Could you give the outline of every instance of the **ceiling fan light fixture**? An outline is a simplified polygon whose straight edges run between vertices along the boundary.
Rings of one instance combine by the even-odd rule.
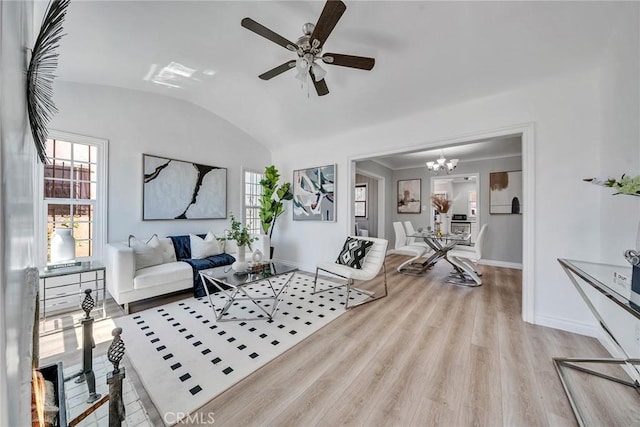
[[[318,64],[314,62],[311,67],[313,71],[313,75],[316,82],[320,81],[321,80],[326,76],[327,72]]]

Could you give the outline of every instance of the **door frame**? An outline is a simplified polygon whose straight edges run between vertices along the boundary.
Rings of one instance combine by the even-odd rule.
[[[535,296],[535,251],[536,247],[535,232],[535,209],[536,205],[535,192],[535,122],[526,122],[489,130],[480,130],[465,134],[435,140],[411,146],[406,146],[396,149],[348,157],[349,176],[351,177],[350,188],[355,186],[355,162],[367,160],[387,155],[439,148],[482,140],[515,136],[520,136],[522,148],[523,196],[525,202],[523,212],[523,254],[522,277],[522,317],[523,321],[534,324]],[[350,231],[354,226],[353,199],[353,191],[350,191],[348,197],[350,216],[352,220],[347,222]]]

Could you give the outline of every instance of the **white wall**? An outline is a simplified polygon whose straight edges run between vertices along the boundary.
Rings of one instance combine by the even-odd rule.
[[[595,69],[556,77],[511,91],[431,111],[423,111],[393,122],[378,124],[314,144],[308,141],[303,146],[291,147],[274,152],[274,156],[286,176],[294,169],[336,162],[338,167],[337,223],[293,223],[289,214],[281,224],[280,244],[285,252],[284,257],[300,263],[305,269],[312,269],[316,260],[333,259],[346,234],[348,209],[346,196],[349,185],[347,171],[349,157],[366,157],[416,146],[424,147],[465,135],[530,122],[535,122],[535,216],[532,220],[534,225],[535,322],[585,333],[595,333],[594,322],[576,291],[563,274],[556,257],[592,258],[600,242],[599,232],[585,234],[584,230],[599,230],[599,200],[590,196],[590,188],[581,181],[593,168],[600,150],[601,110],[599,102],[599,73]]]
[[[634,3],[635,14],[626,15],[626,21],[617,23],[603,65],[600,78],[602,110],[602,124],[601,145],[599,150],[600,164],[594,165],[592,175],[611,176],[619,179],[623,173],[633,176],[640,174],[640,62],[639,53],[640,27],[637,22],[640,11],[640,3]],[[634,248],[636,244],[636,232],[640,218],[640,197],[620,195],[612,196],[613,189],[592,186],[589,197],[600,197],[601,201],[600,220],[601,244],[598,249],[599,257],[603,262],[618,264],[626,262],[622,256],[624,250]]]
[[[593,175],[610,176],[618,178],[624,173],[634,176],[640,174],[640,30],[637,20],[640,15],[640,3],[634,3],[635,13],[628,14],[625,21],[616,24],[601,71],[600,79],[602,112],[602,123],[601,144],[599,152],[600,164],[594,166]],[[600,229],[600,243],[594,250],[594,258],[601,262],[619,265],[628,265],[623,257],[623,251],[636,247],[636,232],[640,219],[640,198],[626,195],[612,195],[613,189],[589,185],[589,197],[600,199],[599,221]],[[621,310],[601,295],[594,295],[594,299],[600,307],[603,318],[629,356],[640,357],[640,321],[628,313]]]
[[[227,168],[227,208],[241,218],[241,188],[242,166],[262,171],[271,161],[271,154],[266,148],[228,122],[202,108],[172,98],[119,88],[64,82],[60,82],[55,85],[56,102],[60,111],[52,123],[52,129],[109,139],[108,241],[124,241],[130,233],[145,239],[155,233],[161,236],[181,234],[192,232],[205,233],[209,230],[221,231],[228,227],[228,220],[188,220],[142,221],[142,153],[149,154]]]
[[[33,212],[33,182],[35,151],[28,127],[25,102],[27,47],[33,44],[33,3],[28,1],[8,2],[2,1],[0,5],[0,172],[2,178],[0,189],[0,208],[2,212],[0,229],[0,426],[30,425],[30,393],[32,337],[30,333],[34,323],[35,287],[31,288],[31,295],[25,281],[25,269],[34,265]]]

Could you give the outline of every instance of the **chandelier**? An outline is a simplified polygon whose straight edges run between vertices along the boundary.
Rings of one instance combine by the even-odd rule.
[[[440,158],[436,162],[432,161],[426,162],[426,166],[428,170],[437,175],[442,171],[446,172],[448,174],[452,172],[456,167],[458,163],[459,159],[452,159],[448,161],[444,156],[442,149]]]

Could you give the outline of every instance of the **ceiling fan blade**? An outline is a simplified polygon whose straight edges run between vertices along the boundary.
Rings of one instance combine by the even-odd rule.
[[[283,47],[291,51],[296,52],[298,49],[296,44],[290,41],[276,33],[266,27],[247,17],[241,20],[241,26]]]
[[[319,96],[323,96],[328,94],[329,90],[326,83],[324,79],[322,79],[318,81],[316,81],[314,74],[311,68],[308,70],[315,88],[318,95]]]
[[[313,46],[318,48],[322,47],[339,20],[346,9],[346,5],[340,0],[328,0],[325,5],[312,33],[310,40]],[[314,45],[314,40],[317,40],[320,44]]]
[[[328,64],[341,66],[360,69],[366,70],[370,70],[374,67],[375,63],[375,59],[373,58],[364,57],[349,55],[330,53],[325,53],[322,58],[323,62]]]
[[[259,74],[259,78],[263,80],[268,80],[281,74],[290,69],[295,68],[296,64],[296,60],[291,60],[280,65],[260,75]]]

